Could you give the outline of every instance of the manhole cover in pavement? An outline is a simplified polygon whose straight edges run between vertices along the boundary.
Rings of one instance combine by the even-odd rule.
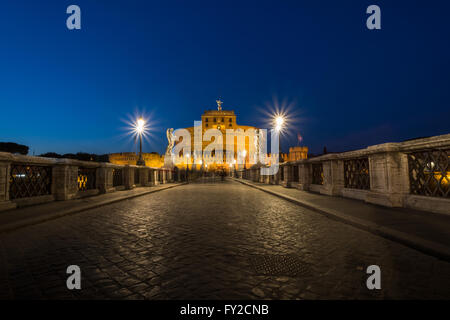
[[[252,265],[256,273],[258,274],[274,276],[288,276],[293,277],[305,275],[309,274],[310,268],[308,264],[302,260],[298,256],[292,255],[253,255],[250,259]]]

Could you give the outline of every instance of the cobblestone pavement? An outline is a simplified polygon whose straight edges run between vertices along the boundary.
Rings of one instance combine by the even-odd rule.
[[[233,181],[214,183],[195,183],[86,211],[0,235],[0,298],[81,299],[309,299],[325,298],[344,299],[450,298],[450,264],[401,245],[333,220],[276,197]],[[69,291],[66,287],[66,268],[70,265],[79,265],[82,273],[82,289]],[[373,264],[381,266],[381,290],[369,291],[365,284],[367,278],[366,267]]]

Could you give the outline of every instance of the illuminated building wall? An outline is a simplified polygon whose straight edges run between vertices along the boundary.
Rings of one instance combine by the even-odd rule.
[[[109,155],[109,162],[114,164],[125,165],[136,165],[139,155],[133,152],[125,152],[123,153],[114,153]],[[156,153],[142,153],[143,158],[145,162],[146,166],[156,168],[162,167],[164,164],[164,157]]]
[[[226,110],[222,110],[220,101],[218,101],[218,110],[208,110],[201,116],[202,126],[202,135],[209,129],[217,129],[221,131],[223,136],[223,164],[211,164],[207,168],[202,159],[198,159],[194,165],[193,163],[192,154],[190,158],[184,157],[182,164],[178,165],[178,167],[185,168],[188,161],[190,169],[193,165],[197,170],[202,168],[207,171],[220,169],[229,170],[230,168],[230,163],[226,163],[226,149],[234,150],[234,154],[233,158],[237,159],[237,137],[234,137],[234,141],[226,141],[226,129],[232,129],[234,130],[241,129],[245,131],[249,129],[257,129],[256,127],[237,124],[236,115],[234,111]],[[249,168],[252,164],[249,163],[249,138],[246,136],[245,141],[246,158],[245,167]],[[189,131],[191,136],[191,146],[193,152],[194,150],[194,127],[184,128]],[[201,150],[203,151],[212,141],[202,141],[202,145]],[[226,145],[231,144],[230,149]],[[237,169],[238,165],[234,164],[235,168]]]

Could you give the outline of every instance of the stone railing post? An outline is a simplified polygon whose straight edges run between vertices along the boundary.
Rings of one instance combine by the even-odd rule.
[[[158,168],[157,167],[154,171],[154,185],[159,185],[160,183],[160,173]]]
[[[0,162],[0,211],[2,211],[16,208],[16,204],[10,201],[9,200],[9,187],[10,173],[11,163],[9,162]]]
[[[262,175],[262,180],[261,182],[265,184],[270,184],[270,179],[271,175]]]
[[[289,187],[291,186],[292,176],[292,167],[290,164],[286,164],[282,166],[280,166],[280,170],[283,170],[283,180],[279,182],[281,183],[279,184],[283,186],[284,187]]]
[[[159,185],[159,176],[158,169],[154,169],[152,170],[153,172],[153,185]]]
[[[154,169],[150,168],[148,168],[148,176],[147,180],[148,182],[148,186],[154,186],[155,184],[155,178]]]
[[[328,160],[323,162],[323,166],[324,182],[323,186],[319,193],[333,196],[342,194],[342,190],[344,187],[344,167],[343,160]]]
[[[166,180],[166,171],[164,169],[160,169],[160,180],[161,184],[164,184]]]
[[[147,167],[141,167],[140,170],[140,182],[141,186],[147,186],[149,185],[148,176],[149,168]]]
[[[124,182],[125,189],[129,190],[134,188],[134,168],[129,166],[130,165],[126,165],[123,170],[123,174]]]
[[[274,183],[275,185],[279,185],[280,184],[281,176],[281,171],[284,170],[282,166],[279,166],[278,169],[277,173],[274,176]]]
[[[255,168],[254,171],[254,182],[259,182],[259,178],[260,174],[259,168]]]
[[[71,160],[64,159],[59,161],[52,169],[53,189],[53,193],[56,200],[68,200],[73,199],[77,197],[78,189],[78,165],[71,164]]]
[[[299,166],[299,182],[297,185],[297,189],[305,191],[309,191],[310,185],[312,181],[312,175],[311,164],[307,162],[302,162]]]
[[[274,174],[270,174],[272,175],[269,175],[269,184],[274,184],[275,175]]]
[[[96,173],[96,177],[97,187],[99,189],[100,193],[106,193],[115,191],[115,189],[113,186],[113,168],[107,165],[108,164],[103,164],[97,169]]]
[[[403,153],[395,151],[388,151],[386,152],[370,154],[369,157],[370,191],[366,196],[365,201],[371,203],[392,207],[400,207],[404,206],[404,198],[409,192],[408,164],[407,155]]]
[[[167,169],[166,170],[166,182],[169,183],[173,182],[174,177],[173,172],[173,170],[169,168]]]

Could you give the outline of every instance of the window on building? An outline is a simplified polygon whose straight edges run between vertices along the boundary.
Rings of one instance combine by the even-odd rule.
[[[232,127],[232,124],[230,122],[229,127]]]
[[[214,122],[217,122],[217,120],[218,119],[214,118]]]
[[[229,122],[232,122],[232,118],[229,118]]]
[[[205,122],[208,122],[208,118],[205,118]]]
[[[224,122],[224,118],[222,118],[221,121]]]
[[[208,127],[208,124],[206,122],[205,127]]]

